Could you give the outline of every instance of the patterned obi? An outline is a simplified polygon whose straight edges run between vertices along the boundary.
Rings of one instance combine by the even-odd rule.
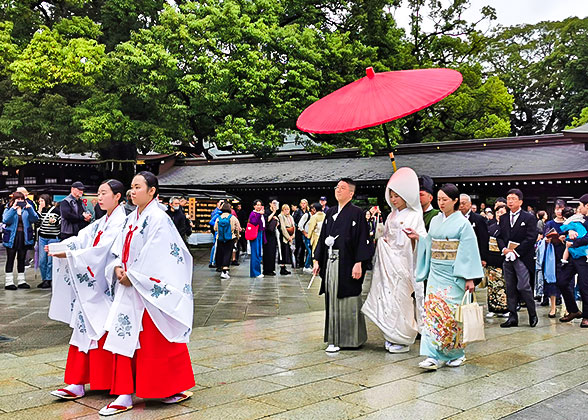
[[[500,253],[500,250],[496,238],[491,236],[490,238],[489,236],[489,251],[492,252],[496,252]]]
[[[431,254],[431,258],[439,260],[455,260],[456,258],[457,251],[460,241],[457,239],[448,239],[444,240],[436,239],[432,240]]]

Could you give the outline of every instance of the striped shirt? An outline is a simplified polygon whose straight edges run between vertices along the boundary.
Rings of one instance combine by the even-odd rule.
[[[40,221],[39,236],[46,238],[58,238],[60,233],[61,225],[61,218],[60,213],[58,208],[54,208],[49,215],[47,215],[48,211],[44,210],[44,211],[40,213]]]

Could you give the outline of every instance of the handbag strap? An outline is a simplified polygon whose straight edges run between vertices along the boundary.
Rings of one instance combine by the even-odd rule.
[[[463,306],[466,301],[466,297],[467,299],[467,303],[471,303],[470,302],[469,296],[472,294],[468,291],[466,291],[462,299],[460,306]]]
[[[463,306],[465,301],[468,296],[471,296],[471,301],[468,297],[467,301],[468,305],[470,303],[477,303],[477,300],[475,294],[468,291],[467,290],[464,294],[464,295],[461,302],[461,306]]]

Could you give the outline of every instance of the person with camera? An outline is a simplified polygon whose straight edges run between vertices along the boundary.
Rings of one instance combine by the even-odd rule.
[[[20,192],[14,192],[11,200],[3,213],[3,223],[6,225],[3,232],[3,244],[6,248],[7,253],[7,257],[5,269],[5,290],[28,289],[31,287],[25,282],[25,262],[27,250],[34,242],[33,228],[32,224],[38,220],[38,214],[31,205],[25,200],[25,196]],[[14,283],[13,270],[15,258],[17,259],[18,287]]]
[[[51,288],[52,280],[52,258],[45,249],[45,246],[54,243],[59,242],[59,238],[61,223],[61,219],[58,204],[54,202],[48,194],[42,194],[39,199],[39,210],[40,220],[38,232],[38,242],[39,264],[42,282],[36,287],[46,289]]]

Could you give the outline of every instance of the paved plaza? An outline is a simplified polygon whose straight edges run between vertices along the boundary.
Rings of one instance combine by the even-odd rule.
[[[129,412],[117,415],[116,419],[326,419],[499,419],[586,419],[588,410],[588,331],[580,329],[578,321],[564,325],[547,317],[546,308],[539,308],[540,320],[536,328],[527,327],[527,314],[521,313],[520,328],[500,329],[500,319],[487,320],[487,341],[467,346],[467,364],[456,369],[444,368],[436,372],[424,372],[416,366],[421,359],[417,344],[406,354],[393,355],[384,351],[382,335],[373,324],[368,323],[369,340],[361,349],[330,355],[323,351],[323,300],[318,295],[318,281],[307,291],[309,275],[275,276],[259,280],[248,278],[248,261],[232,270],[232,279],[220,281],[217,273],[207,268],[206,250],[196,250],[193,287],[195,294],[195,326],[189,345],[197,385],[192,398],[178,405],[164,407],[160,402],[135,399],[135,408]],[[39,281],[29,269],[27,278],[33,289],[11,292],[0,290],[0,334],[14,339],[0,344],[0,419],[98,419],[97,410],[113,399],[103,392],[91,391],[82,399],[71,402],[56,401],[48,392],[62,385],[70,328],[47,318],[50,292],[34,288]],[[478,291],[478,301],[485,302],[485,290]],[[363,293],[370,287],[367,280]]]

